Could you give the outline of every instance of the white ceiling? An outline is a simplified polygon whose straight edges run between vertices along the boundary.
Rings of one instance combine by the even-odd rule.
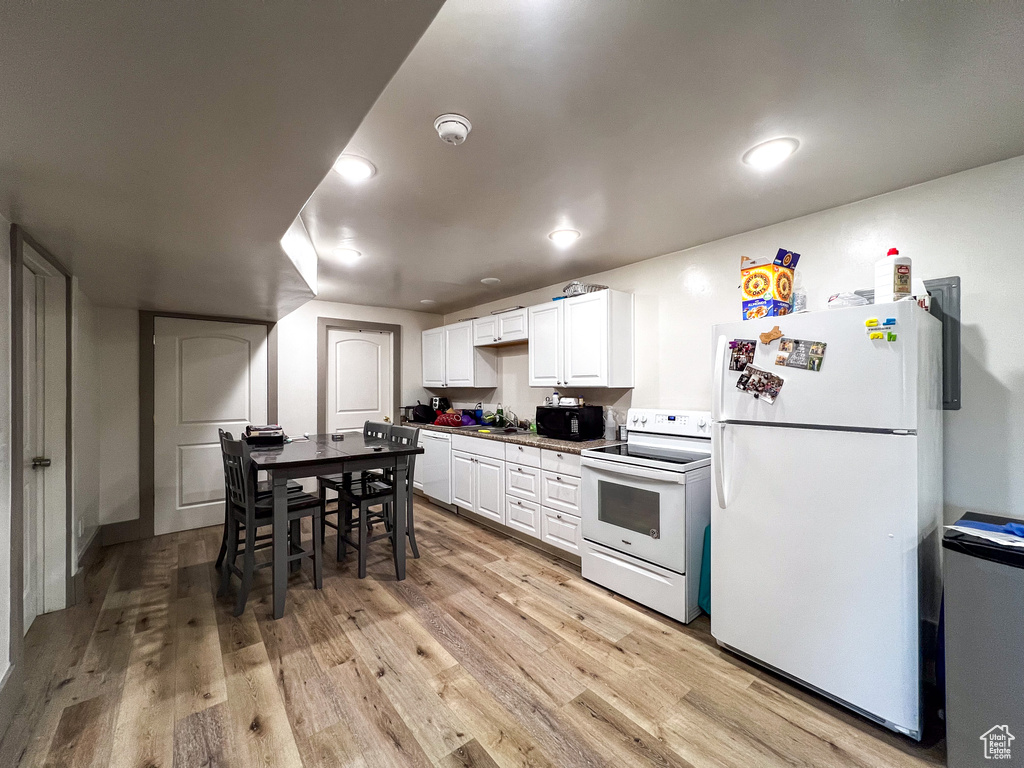
[[[449,0],[353,136],[348,150],[372,159],[378,176],[355,188],[330,173],[304,208],[303,219],[320,255],[321,299],[421,309],[420,299],[436,299],[438,310],[450,311],[609,267],[640,260],[1024,153],[1024,3],[779,3],[588,0]],[[744,151],[761,140],[781,135],[795,136],[803,143],[796,156],[774,173],[762,176],[739,162]],[[443,112],[463,112],[474,124],[467,142],[456,149],[440,143],[431,123]],[[569,251],[556,251],[545,235],[563,224],[582,230],[583,238]],[[330,252],[340,245],[363,251],[365,258],[354,268],[330,263]],[[497,289],[478,283],[487,275],[502,278]]]
[[[79,275],[84,291],[101,304],[273,318],[304,302],[311,294],[279,246],[279,240],[436,13],[443,0],[199,2],[190,0],[81,2],[5,2],[0,25],[0,213],[23,226]]]

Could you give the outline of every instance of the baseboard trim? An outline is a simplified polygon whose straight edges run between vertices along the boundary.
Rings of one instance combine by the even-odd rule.
[[[73,578],[73,588],[68,607],[75,605],[82,601],[86,596],[85,581],[86,570],[98,559],[102,544],[101,528],[97,528],[85,548],[81,553],[79,557],[77,570]]]
[[[4,741],[14,716],[21,703],[24,692],[24,681],[22,673],[23,665],[13,663],[6,673],[3,680],[0,684],[0,741]]]
[[[141,519],[137,518],[132,520],[106,524],[101,527],[99,536],[102,546],[107,546],[149,538],[144,532]]]

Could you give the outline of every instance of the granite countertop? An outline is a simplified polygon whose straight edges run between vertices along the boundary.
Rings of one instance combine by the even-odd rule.
[[[454,427],[441,426],[432,424],[420,424],[408,423],[409,426],[414,426],[428,430],[463,435],[470,437],[536,447],[571,454],[580,454],[581,450],[619,444],[621,440],[607,440],[603,439],[584,441],[567,441],[548,438],[532,433],[521,433],[507,434],[500,432],[482,433]]]

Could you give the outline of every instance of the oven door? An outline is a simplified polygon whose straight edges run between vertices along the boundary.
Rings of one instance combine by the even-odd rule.
[[[667,471],[584,457],[582,461],[582,535],[584,539],[606,546],[680,573],[685,573],[685,473]]]

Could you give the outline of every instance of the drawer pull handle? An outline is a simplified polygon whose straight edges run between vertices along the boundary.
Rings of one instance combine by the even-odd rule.
[[[561,477],[560,476],[556,476],[556,479],[557,481],[561,481]]]
[[[631,546],[631,542],[628,541],[624,539],[621,539],[622,543],[626,544]]]
[[[560,514],[558,514],[556,515],[557,519],[562,519],[562,515]]]
[[[563,456],[561,453],[556,453],[556,457],[560,459],[564,457]]]
[[[516,501],[517,505],[522,506],[522,502],[520,501]]]

